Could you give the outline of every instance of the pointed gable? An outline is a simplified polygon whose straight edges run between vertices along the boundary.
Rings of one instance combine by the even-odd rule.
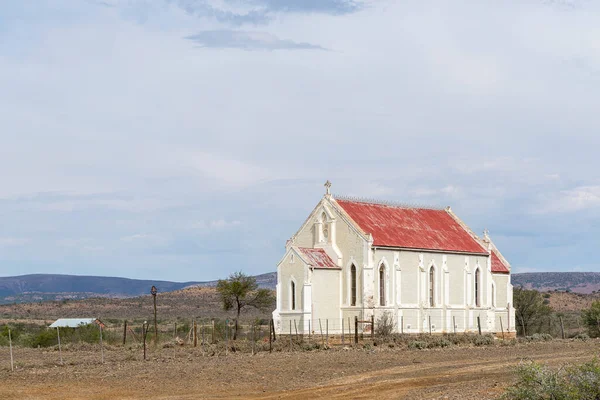
[[[373,236],[373,246],[389,247],[480,254],[489,254],[487,250],[467,231],[455,217],[445,210],[437,209],[414,208],[340,199],[334,200],[364,232]]]

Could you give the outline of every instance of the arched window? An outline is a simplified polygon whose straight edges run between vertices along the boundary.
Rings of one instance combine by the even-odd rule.
[[[323,212],[321,217],[322,223],[323,238],[326,242],[328,240],[329,236],[329,227],[327,221],[327,216],[325,212]]]
[[[434,308],[435,304],[435,270],[433,266],[430,267],[429,276],[429,306]]]
[[[380,306],[385,306],[386,301],[385,300],[385,269],[384,265],[381,265],[379,271],[379,300]]]
[[[475,286],[474,284],[475,290],[475,303],[476,307],[480,307],[480,269],[478,268],[475,273]]]
[[[357,294],[357,286],[356,267],[352,264],[350,273],[351,277],[350,278],[351,282],[350,286],[352,287],[350,289],[351,293],[350,295],[351,299],[351,306],[356,306]]]
[[[295,282],[293,281],[291,281],[291,310],[295,310],[296,308],[296,293]]]

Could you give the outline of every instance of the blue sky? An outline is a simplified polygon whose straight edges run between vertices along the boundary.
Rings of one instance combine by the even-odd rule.
[[[332,180],[334,193],[438,206],[450,205],[477,233],[486,229],[517,271],[600,271],[595,255],[600,232],[599,117],[600,91],[600,5],[590,1],[511,0],[492,2],[293,0],[0,0],[0,275],[55,273],[107,275],[187,281],[219,278],[240,269],[252,274],[273,271],[289,239],[324,193],[324,180]]]

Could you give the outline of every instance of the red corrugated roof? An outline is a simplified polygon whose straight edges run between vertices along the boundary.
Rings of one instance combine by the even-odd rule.
[[[315,268],[338,268],[338,267],[323,249],[298,248],[308,263]]]
[[[491,271],[494,273],[510,273],[510,271],[508,267],[503,263],[501,259],[496,252],[497,251],[492,251],[491,258]]]
[[[413,208],[344,200],[335,200],[343,209],[359,226],[364,232],[372,234],[375,246],[407,248],[416,249],[446,251],[482,254],[489,254],[461,225],[456,219],[445,210]]]

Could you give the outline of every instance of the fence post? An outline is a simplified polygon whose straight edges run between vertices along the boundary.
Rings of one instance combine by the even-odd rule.
[[[561,327],[561,336],[564,341],[565,338],[564,325],[562,316],[559,316],[560,323]]]
[[[403,316],[402,314],[401,319],[401,334],[403,335],[404,333],[403,328],[404,330]]]
[[[275,320],[271,319],[271,326],[273,337],[273,341],[276,341],[276,335],[274,325],[274,321]],[[283,326],[282,329],[283,331]]]
[[[143,343],[143,347],[144,361],[146,360],[146,330],[147,330],[146,326],[146,322],[144,322],[142,328]]]
[[[348,321],[349,337],[349,341],[351,344],[352,340],[351,323],[351,321],[350,316],[349,318],[348,316]]]
[[[502,339],[504,340],[505,338],[504,333],[502,319],[500,315],[500,323],[502,335]]]
[[[194,321],[194,326],[193,324],[194,332],[194,347],[197,347],[197,324],[195,319]]]
[[[9,340],[10,352],[11,368],[11,372],[14,371],[14,361],[13,357],[12,340],[11,333],[10,329],[8,330]]]
[[[374,315],[375,314],[371,315],[371,338],[373,342],[374,340],[374,334],[375,330],[374,319]]]
[[[359,317],[355,316],[355,344],[358,344],[358,318]]]
[[[292,350],[292,322],[290,319],[289,324],[289,330],[290,346],[290,353]]]
[[[480,316],[477,316],[478,330],[479,335],[483,334],[482,333],[481,330],[481,327]]]
[[[329,337],[328,332],[328,319],[326,319],[326,344],[328,347],[328,341]]]
[[[319,322],[320,332],[322,339],[322,345],[324,346],[325,344],[324,340],[322,327],[321,320],[319,317]]]
[[[102,364],[104,364],[104,355],[103,344],[102,329],[102,325],[99,325],[100,337],[101,356]]]
[[[344,336],[344,319],[342,318],[342,345],[346,344],[345,343]]]
[[[456,333],[456,318],[457,317],[453,316],[453,329],[455,335]]]
[[[299,342],[298,332],[296,320],[294,318],[294,326],[296,338],[297,342]]]
[[[428,316],[429,333],[431,336],[432,332],[431,321],[431,316]]]
[[[308,335],[309,341],[310,343],[311,337],[311,321],[309,318],[308,325],[308,332],[309,330]]]
[[[177,330],[177,324],[175,321],[174,326],[173,340],[174,339],[176,338]]]
[[[124,321],[123,339],[123,345],[124,347],[126,343],[127,333],[127,320]]]
[[[215,321],[213,317],[212,319],[212,344],[216,343],[215,342]]]
[[[60,363],[62,366],[63,362],[62,353],[61,347],[60,336],[60,331],[58,326],[57,328],[57,334],[59,350],[60,359]]]
[[[272,329],[273,321],[271,318],[269,321],[269,351],[271,354],[272,350]]]
[[[225,330],[226,342],[226,350],[225,354],[228,355],[229,339],[229,319],[226,319],[226,326]]]
[[[251,335],[252,345],[252,355],[256,354],[255,353],[255,327],[254,322],[251,327],[252,331]]]
[[[202,324],[202,343],[203,347],[205,343],[205,326],[206,325]]]

